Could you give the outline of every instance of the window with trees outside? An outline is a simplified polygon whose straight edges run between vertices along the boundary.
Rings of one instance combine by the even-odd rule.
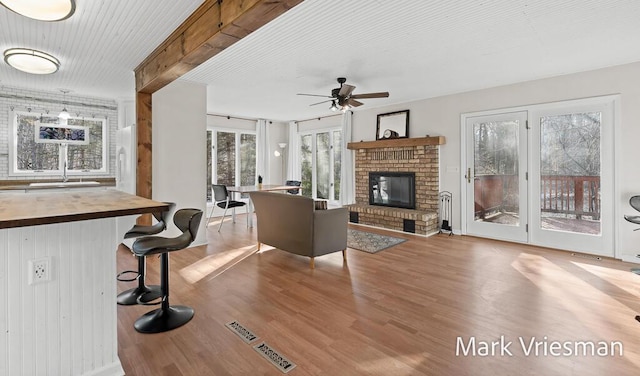
[[[338,129],[332,129],[303,134],[300,135],[301,170],[302,192],[304,196],[332,201],[338,201],[340,197],[341,153],[341,131]]]
[[[15,112],[13,118],[13,127],[12,132],[14,136],[11,145],[11,162],[10,175],[26,175],[39,173],[47,175],[56,174],[61,174],[64,169],[64,149],[61,144],[53,143],[37,143],[35,139],[36,123],[43,124],[59,125],[60,120],[56,117],[50,116],[44,116],[27,112]],[[66,167],[67,173],[75,175],[103,173],[107,173],[107,123],[105,118],[69,118],[66,125],[87,127],[89,131],[89,145],[67,145],[66,156]]]
[[[212,202],[212,194],[210,184],[223,184],[227,186],[243,186],[256,184],[256,136],[255,132],[228,130],[207,130],[207,159],[208,163],[207,172],[207,201]]]

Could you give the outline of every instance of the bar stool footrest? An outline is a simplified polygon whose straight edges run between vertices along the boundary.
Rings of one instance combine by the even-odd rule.
[[[140,275],[139,271],[133,270],[128,270],[118,273],[116,279],[121,282],[132,282],[138,280],[138,278],[140,278],[141,273]],[[134,274],[135,276],[136,277],[128,278],[124,278],[125,274],[126,276],[128,274]]]

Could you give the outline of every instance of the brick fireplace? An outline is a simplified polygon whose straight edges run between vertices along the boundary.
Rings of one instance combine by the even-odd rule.
[[[349,143],[349,149],[355,150],[355,189],[356,203],[348,206],[351,221],[373,226],[425,235],[429,235],[438,232],[439,157],[439,146],[445,143],[445,137],[426,137],[424,138],[411,138]],[[369,172],[415,173],[415,209],[374,205],[370,205],[369,197],[370,189]]]

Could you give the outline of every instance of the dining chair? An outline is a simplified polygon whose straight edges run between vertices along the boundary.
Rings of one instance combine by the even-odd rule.
[[[213,184],[211,186],[214,203],[210,212],[207,224],[208,225],[211,219],[214,210],[216,206],[217,206],[225,210],[219,226],[218,231],[219,232],[226,216],[227,211],[230,207],[234,211],[233,214],[235,214],[235,208],[238,207],[244,206],[246,211],[247,217],[247,227],[249,224],[249,215],[247,206],[245,202],[241,201],[231,200],[229,193],[225,185]]]
[[[300,187],[301,185],[301,181],[293,180],[287,180],[285,183],[286,186],[293,186]],[[301,194],[301,189],[291,189],[286,191],[288,192],[286,193],[295,194]]]

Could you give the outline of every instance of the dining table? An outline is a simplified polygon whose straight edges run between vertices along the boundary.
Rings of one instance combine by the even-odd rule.
[[[231,193],[237,194],[240,196],[244,193],[249,193],[259,191],[291,191],[295,190],[299,191],[302,187],[298,186],[284,185],[278,185],[260,184],[258,185],[236,186],[227,186],[227,191]],[[253,213],[254,209],[253,204],[249,196],[248,203],[248,210],[249,216],[248,221],[248,225],[251,229],[253,226]],[[233,219],[235,223],[235,211],[233,211]],[[233,199],[240,199],[240,197],[236,197],[238,198]]]

